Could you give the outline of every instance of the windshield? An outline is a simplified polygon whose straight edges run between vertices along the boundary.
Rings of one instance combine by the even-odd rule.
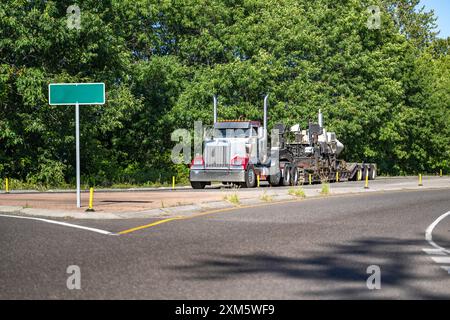
[[[257,134],[255,127],[250,129],[215,129],[214,132],[214,137],[217,138],[248,138],[252,136],[256,136]]]

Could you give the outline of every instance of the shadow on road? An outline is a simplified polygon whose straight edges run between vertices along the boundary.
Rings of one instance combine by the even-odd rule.
[[[267,278],[289,280],[288,288],[299,288],[298,295],[314,298],[365,299],[374,298],[427,299],[448,299],[450,295],[450,288],[445,296],[433,290],[433,285],[442,285],[442,281],[448,282],[450,278],[448,274],[437,266],[429,266],[425,275],[419,269],[428,263],[433,264],[421,250],[427,245],[422,241],[405,240],[392,238],[368,239],[363,238],[352,242],[324,245],[320,251],[307,251],[297,250],[299,256],[295,257],[263,252],[257,252],[249,254],[224,254],[210,253],[203,255],[207,258],[196,258],[189,264],[172,268],[183,272],[183,277],[206,281],[229,280],[243,278],[254,275],[261,275],[261,281]],[[381,269],[381,279],[382,289],[377,291],[382,295],[374,295],[374,291],[368,290],[366,284],[367,278],[371,275],[366,272],[368,265],[378,265]],[[425,290],[423,282],[427,284]]]

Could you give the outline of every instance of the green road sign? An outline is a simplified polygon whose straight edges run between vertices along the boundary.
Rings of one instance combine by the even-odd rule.
[[[76,193],[77,199],[77,207],[81,209],[80,164],[80,151],[79,108],[80,105],[100,105],[105,104],[105,83],[59,83],[57,84],[49,84],[49,105],[75,105],[75,130],[76,152],[76,179],[77,189]]]
[[[52,105],[86,105],[105,104],[105,83],[59,83],[57,84],[49,84],[49,104]]]

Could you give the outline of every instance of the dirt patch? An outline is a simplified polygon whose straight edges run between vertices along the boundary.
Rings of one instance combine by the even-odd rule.
[[[230,191],[224,190],[214,190],[203,192],[197,192],[189,191],[160,191],[138,192],[99,192],[94,194],[94,209],[98,212],[120,212],[141,211],[153,209],[195,204],[206,202],[223,200],[225,194]],[[81,196],[82,204],[81,210],[76,208],[76,193],[58,193],[0,194],[0,206],[20,206],[28,208],[60,210],[66,210],[83,211],[87,209],[89,198],[89,193],[83,192]]]

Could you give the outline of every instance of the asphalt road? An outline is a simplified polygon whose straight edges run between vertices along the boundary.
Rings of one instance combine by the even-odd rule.
[[[434,249],[425,238],[425,230],[438,218],[450,210],[450,190],[388,192],[316,199],[215,213],[188,219],[172,221],[122,235],[104,235],[89,231],[34,220],[0,217],[0,299],[89,299],[93,298],[158,299],[377,299],[381,298],[404,299],[421,299],[450,298],[450,274],[441,267],[450,265],[445,260],[450,254],[425,253],[422,249]],[[116,232],[155,222],[141,219],[92,221],[69,220],[64,222]],[[450,215],[435,226],[432,235],[435,244],[450,250]],[[68,290],[65,283],[70,275],[66,273],[68,265],[78,265],[81,271],[81,290]],[[381,268],[381,290],[368,290],[366,283],[368,277],[367,268],[375,264]]]

